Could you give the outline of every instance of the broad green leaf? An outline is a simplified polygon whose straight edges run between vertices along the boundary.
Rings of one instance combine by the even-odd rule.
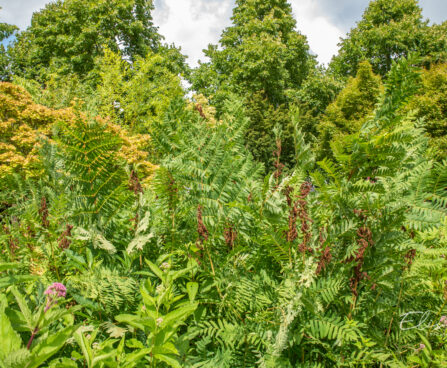
[[[142,359],[147,356],[151,353],[151,349],[149,348],[146,348],[126,354],[125,358],[125,362],[128,363],[136,363],[140,361]]]
[[[146,262],[150,268],[154,273],[157,276],[162,280],[164,279],[164,274],[160,269],[160,268],[150,261],[146,259]]]
[[[30,362],[27,364],[26,368],[36,368],[45,362],[59,351],[73,334],[79,326],[71,326],[52,334],[50,334],[45,340],[41,342],[32,349]]]
[[[22,344],[22,341],[20,337],[14,330],[7,316],[3,312],[0,315],[0,359],[4,359],[11,353],[20,349]]]
[[[186,286],[186,287],[190,301],[193,302],[194,302],[196,296],[198,291],[198,287],[199,287],[197,282],[188,282]]]
[[[81,349],[82,353],[83,353],[83,357],[86,361],[88,366],[90,367],[92,363],[93,357],[93,355],[92,350],[89,343],[84,335],[83,331],[79,328],[74,334],[74,338],[77,343]]]
[[[114,349],[108,353],[102,354],[94,357],[92,361],[92,367],[95,367],[97,363],[108,359],[116,355],[117,350]]]
[[[197,307],[198,303],[194,303],[194,304],[187,305],[171,312],[164,316],[163,319],[162,326],[167,326],[171,324],[177,325],[185,321],[188,316],[194,312]]]
[[[134,338],[127,340],[126,345],[126,346],[130,348],[134,348],[143,349],[144,347],[143,343],[140,341]]]
[[[76,363],[76,362],[69,358],[64,357],[59,359],[51,361],[48,367],[49,368],[78,368],[78,366]]]
[[[170,366],[176,368],[182,368],[180,364],[176,358],[168,355],[162,354],[154,354],[154,358],[162,361],[166,363]]]
[[[34,328],[34,319],[25,299],[21,293],[14,287],[11,290],[14,296],[25,319],[28,327],[31,332]]]
[[[145,287],[142,287],[141,290],[141,294],[143,298],[143,302],[148,306],[151,306],[156,307],[156,303],[157,304],[155,300],[147,291]]]
[[[126,314],[123,314],[115,316],[115,320],[121,323],[125,323],[131,326],[139,329],[144,331],[145,329],[145,325],[146,324],[142,323],[142,318],[139,317],[134,315]]]
[[[177,349],[174,345],[174,344],[167,342],[169,343],[166,343],[161,346],[155,346],[152,351],[155,354],[170,354],[179,355],[179,353]]]

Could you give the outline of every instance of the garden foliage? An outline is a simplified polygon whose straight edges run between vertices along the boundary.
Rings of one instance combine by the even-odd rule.
[[[447,162],[445,158],[445,64],[434,64],[422,70],[427,55],[406,54],[405,58],[392,57],[390,65],[359,60],[349,80],[315,65],[303,36],[295,31],[289,3],[281,0],[237,0],[232,26],[223,32],[222,49],[208,48],[210,61],[192,72],[194,95],[187,96],[181,85],[178,53],[130,39],[128,48],[115,50],[105,42],[86,72],[99,71],[94,84],[85,80],[74,59],[50,55],[63,69],[42,82],[43,68],[20,69],[11,58],[9,70],[28,70],[0,84],[0,368],[24,368],[257,367],[365,367],[414,368],[447,367]],[[59,17],[86,5],[74,0],[65,0],[49,5],[17,40],[25,40],[54,13],[55,30],[62,24]],[[120,5],[125,20],[140,16],[140,5],[149,12],[152,1],[127,1]],[[109,14],[106,2],[88,3],[92,15]],[[373,0],[366,15],[384,2]],[[99,30],[106,21],[94,18]],[[281,55],[281,63],[274,63],[275,55]]]

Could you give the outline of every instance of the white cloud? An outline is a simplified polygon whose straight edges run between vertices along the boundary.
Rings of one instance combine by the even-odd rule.
[[[295,18],[297,21],[297,27],[303,35],[307,36],[309,45],[312,51],[317,54],[317,58],[319,62],[327,65],[330,61],[333,55],[337,53],[339,39],[343,36],[343,32],[328,20],[321,11],[317,3],[313,0],[292,0],[291,3]]]
[[[162,7],[156,8],[153,14],[154,18],[154,23],[159,26],[159,31],[165,38],[166,42],[176,44],[176,46],[181,46],[183,53],[189,56],[188,61],[192,66],[196,66],[199,59],[204,59],[202,51],[211,43],[217,43],[223,29],[230,24],[230,15],[233,4],[231,0],[224,0],[211,2],[208,0],[164,0]]]
[[[183,53],[189,56],[189,63],[194,67],[199,59],[204,59],[202,51],[209,43],[216,44],[223,29],[231,24],[230,18],[232,8],[235,3],[231,0],[164,0],[162,5],[155,9],[154,16],[155,24],[160,25],[160,33],[164,35],[168,43],[173,43],[182,47]],[[317,54],[318,60],[322,63],[327,64],[336,52],[339,39],[343,34],[341,30],[331,23],[322,13],[315,0],[291,0],[292,6],[301,33],[307,36],[311,50]]]
[[[2,8],[0,11],[0,22],[3,22],[16,25],[21,29],[25,29],[26,27],[30,25],[32,15],[34,12],[44,8],[45,5],[51,1],[48,0],[0,0],[0,7]]]

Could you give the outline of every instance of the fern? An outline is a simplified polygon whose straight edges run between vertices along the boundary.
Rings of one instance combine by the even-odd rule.
[[[137,301],[138,283],[134,279],[120,275],[118,271],[102,267],[98,267],[93,270],[68,278],[70,286],[75,293],[75,297],[82,305],[84,298],[93,302],[98,310],[102,310],[108,315],[112,315],[118,311],[131,310]]]
[[[120,161],[117,154],[123,144],[120,137],[107,131],[105,125],[99,121],[86,122],[79,117],[72,125],[60,124],[57,142],[60,151],[59,158],[62,172],[72,208],[73,216],[80,225],[89,225],[93,223],[105,225],[122,209],[132,203],[133,194],[127,187],[127,174],[124,169],[124,163]]]

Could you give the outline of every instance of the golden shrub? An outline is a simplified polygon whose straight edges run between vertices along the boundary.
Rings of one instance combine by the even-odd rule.
[[[53,109],[34,103],[30,94],[23,88],[10,83],[2,82],[0,86],[0,178],[14,172],[19,172],[27,176],[34,176],[39,174],[39,149],[44,139],[51,140],[53,125],[58,122],[64,122],[70,125],[80,119],[87,124],[90,119],[84,114],[79,111],[79,103],[75,102],[70,108],[62,109]],[[140,172],[145,178],[150,177],[156,166],[147,161],[147,151],[150,140],[149,135],[130,135],[126,129],[116,124],[112,124],[109,120],[97,117],[98,122],[105,124],[107,131],[117,135],[121,138],[123,145],[118,153],[119,157],[124,159],[130,164],[138,166]]]

